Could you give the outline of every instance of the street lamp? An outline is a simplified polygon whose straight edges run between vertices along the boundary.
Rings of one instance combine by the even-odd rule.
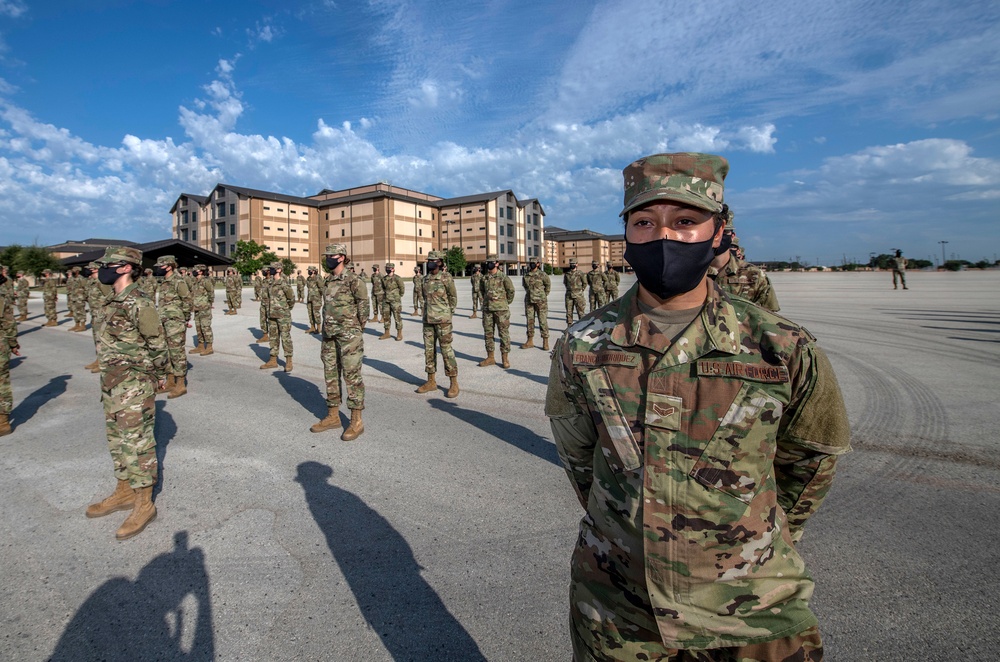
[[[942,260],[941,265],[943,268],[945,263],[946,261],[945,245],[950,242],[943,240],[938,242],[942,247]]]

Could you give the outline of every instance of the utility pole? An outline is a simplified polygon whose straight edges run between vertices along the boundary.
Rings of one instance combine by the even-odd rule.
[[[946,261],[946,257],[945,248],[946,244],[950,242],[943,240],[938,242],[942,247],[942,261],[941,266],[943,267]]]

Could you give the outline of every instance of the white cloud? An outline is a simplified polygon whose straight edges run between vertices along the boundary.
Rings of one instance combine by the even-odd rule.
[[[27,6],[19,0],[0,0],[0,15],[7,16],[13,18],[17,18],[23,15],[27,12]]]

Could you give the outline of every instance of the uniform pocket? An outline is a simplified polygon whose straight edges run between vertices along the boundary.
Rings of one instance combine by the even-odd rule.
[[[606,436],[610,441],[612,448],[604,449],[605,459],[613,472],[633,471],[642,466],[642,454],[619,404],[607,373],[603,368],[595,368],[582,373],[588,385],[589,395],[601,417],[606,430]]]

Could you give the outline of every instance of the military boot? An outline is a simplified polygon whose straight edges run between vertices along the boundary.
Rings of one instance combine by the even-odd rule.
[[[101,501],[90,505],[86,510],[86,516],[89,518],[95,518],[102,517],[114,512],[122,510],[129,510],[133,508],[135,499],[135,495],[127,479],[124,480],[118,479],[115,491],[109,496]]]
[[[397,333],[395,339],[397,341],[402,341],[403,337],[403,335],[402,328],[397,328]]]
[[[428,376],[427,381],[414,392],[421,394],[430,392],[435,390],[437,387],[434,373],[429,373]]]
[[[268,361],[260,366],[259,369],[264,370],[269,369],[273,369],[278,367],[277,358],[275,355],[270,356]]]
[[[533,336],[528,336],[527,341],[520,346],[520,349],[526,349],[535,347],[534,343],[533,342]]]
[[[92,368],[91,368],[90,372],[94,374],[102,372],[100,367],[99,362]]]
[[[168,399],[173,399],[182,396],[187,393],[186,384],[186,376],[174,377],[174,387],[168,394]]]
[[[450,376],[450,385],[448,390],[445,395],[448,398],[456,398],[459,394],[459,387],[457,379],[457,375],[453,376]]]
[[[205,348],[205,344],[199,340],[198,344],[187,353],[191,354],[201,354]]]
[[[292,357],[288,356],[285,360],[284,368],[284,372],[289,373],[293,371],[293,362]]]
[[[468,317],[471,319],[475,319],[477,318],[477,314],[476,311],[473,311],[471,315]]]
[[[212,343],[207,343],[204,347],[201,353],[202,356],[206,356],[210,355],[214,353],[214,351]]]
[[[152,500],[153,486],[135,489],[134,509],[116,533],[116,537],[119,541],[131,538],[142,532],[150,522],[156,518],[157,512]]]
[[[478,363],[478,367],[485,367],[489,366],[496,365],[494,355],[494,351],[487,351],[488,357]]]
[[[156,389],[157,394],[164,393],[168,392],[174,388],[175,382],[175,377],[172,373],[167,375],[164,386]]]
[[[27,321],[28,317],[26,313],[22,313],[18,318],[18,321]]]
[[[419,315],[419,311],[418,309],[414,309],[414,311],[410,314],[417,317]]]
[[[13,431],[9,422],[9,414],[0,414],[0,436],[4,436],[9,434]]]
[[[50,327],[54,327],[58,325],[58,322],[55,320],[49,320],[42,326]]]
[[[306,331],[305,329],[305,333],[310,334],[315,333],[315,327],[314,325],[310,325],[310,326]]]
[[[92,363],[88,364],[83,368],[86,370],[92,370],[95,368],[99,367],[99,360],[95,359]]]
[[[501,352],[502,360],[502,366],[505,370],[510,367],[509,356],[508,352]]]
[[[543,342],[542,349],[547,351],[548,349],[549,351],[549,341],[547,337],[545,337],[544,339],[543,337]]]
[[[341,427],[341,423],[339,415],[339,408],[329,406],[327,416],[310,427],[310,431],[314,433],[318,433],[324,431]]]
[[[377,314],[376,314],[369,320],[368,321],[369,323],[378,322],[379,320],[379,318]]]
[[[364,431],[364,426],[360,409],[353,409],[351,412],[351,420],[347,430],[346,428],[341,436],[341,440],[346,441],[352,441],[362,434]]]
[[[391,336],[390,332],[388,328],[386,328],[383,334],[377,339],[382,340],[383,340],[391,338]]]
[[[259,343],[263,343],[271,341],[270,340],[269,335],[266,331],[258,341]]]

